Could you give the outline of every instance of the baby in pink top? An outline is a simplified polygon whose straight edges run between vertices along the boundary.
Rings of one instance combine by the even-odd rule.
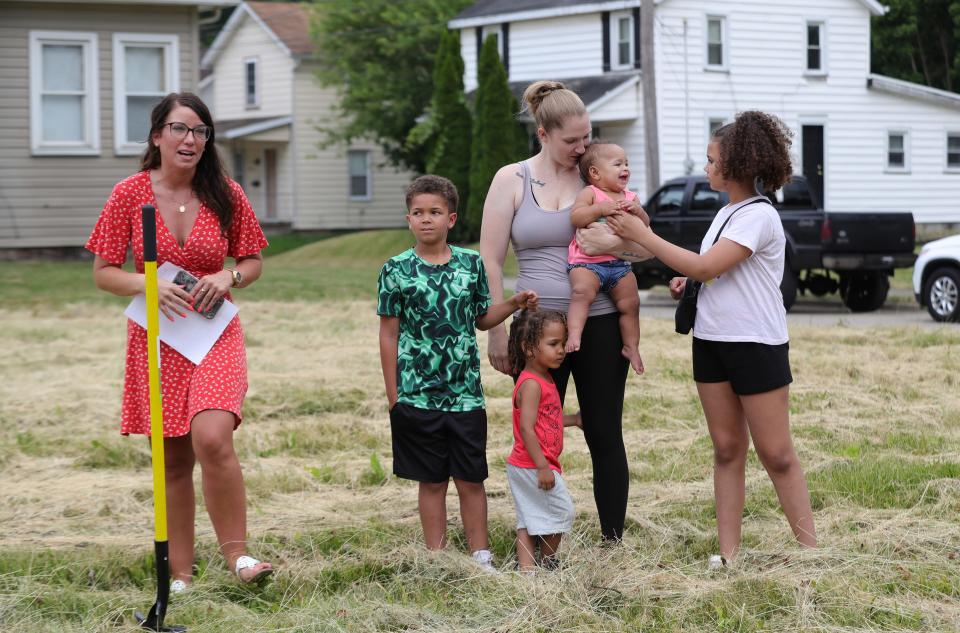
[[[590,305],[599,292],[607,292],[618,309],[623,354],[638,375],[644,370],[639,350],[639,307],[638,286],[629,263],[610,255],[591,256],[584,253],[574,237],[568,248],[568,268],[571,285],[571,295],[567,323],[568,329],[567,352],[578,352]],[[621,213],[631,213],[649,221],[635,194],[626,188],[630,176],[629,163],[623,148],[613,143],[594,141],[586,149],[579,162],[580,173],[587,184],[578,196],[571,212],[571,220],[576,228],[584,228],[595,222],[603,222],[605,217]]]

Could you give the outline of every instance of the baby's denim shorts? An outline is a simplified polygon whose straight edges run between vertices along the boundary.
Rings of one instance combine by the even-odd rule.
[[[611,261],[595,263],[578,263],[568,264],[568,272],[576,268],[581,267],[589,269],[597,275],[600,281],[599,292],[608,292],[613,289],[625,275],[631,272],[631,266],[629,262],[617,259]]]

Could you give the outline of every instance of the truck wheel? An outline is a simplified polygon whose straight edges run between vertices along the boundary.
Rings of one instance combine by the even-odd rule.
[[[854,273],[848,276],[845,284],[841,284],[841,296],[845,305],[853,312],[866,312],[878,310],[885,302],[889,289],[889,281],[885,271],[870,271]]]
[[[785,267],[783,277],[780,286],[784,308],[788,313],[796,301],[798,289],[798,280],[797,273],[788,267]]]
[[[927,279],[924,289],[924,296],[928,311],[933,319],[940,322],[954,322],[960,320],[960,281],[960,271],[954,268],[941,268],[934,271]]]

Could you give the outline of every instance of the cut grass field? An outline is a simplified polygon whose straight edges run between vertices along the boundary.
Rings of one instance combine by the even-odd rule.
[[[334,237],[267,258],[263,280],[237,294],[247,338],[250,386],[236,443],[247,481],[252,552],[277,564],[279,572],[262,587],[239,586],[226,571],[200,498],[197,546],[198,579],[191,592],[173,599],[167,622],[189,625],[191,632],[280,631],[460,631],[464,632],[687,631],[960,631],[960,330],[792,328],[793,377],[791,409],[795,442],[808,475],[822,548],[804,552],[793,543],[768,478],[753,456],[748,465],[744,552],[733,570],[708,573],[704,560],[716,550],[712,496],[712,454],[691,376],[688,339],[674,334],[668,321],[642,318],[645,377],[629,377],[623,427],[632,474],[626,539],[621,547],[601,548],[591,486],[590,459],[581,435],[568,431],[562,460],[578,512],[573,534],[563,545],[564,568],[529,580],[512,571],[513,510],[502,469],[510,444],[510,380],[482,364],[489,414],[490,530],[500,576],[488,577],[467,562],[453,494],[449,498],[451,551],[431,554],[422,548],[416,513],[416,485],[392,478],[389,433],[378,360],[374,288],[380,263],[409,244],[408,233],[392,231]],[[148,608],[154,597],[152,502],[147,442],[117,435],[124,348],[123,299],[106,297],[92,287],[89,264],[16,264],[2,277],[0,312],[0,446],[0,630],[22,632],[135,631],[131,610]]]

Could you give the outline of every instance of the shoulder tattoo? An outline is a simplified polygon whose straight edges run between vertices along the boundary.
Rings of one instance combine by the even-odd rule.
[[[540,187],[544,187],[545,186],[545,182],[536,179],[531,176],[530,180],[532,184],[534,184]],[[522,172],[517,172],[514,174],[522,179],[524,178]]]

